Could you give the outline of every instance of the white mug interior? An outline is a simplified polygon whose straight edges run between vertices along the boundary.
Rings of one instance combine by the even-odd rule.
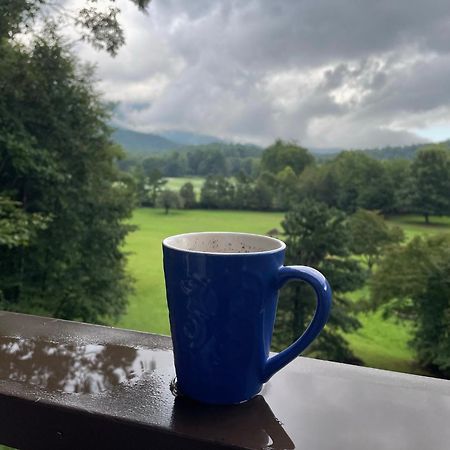
[[[190,252],[214,254],[231,254],[254,253],[275,252],[285,248],[285,244],[281,240],[267,236],[244,233],[222,232],[200,232],[196,233],[189,233],[172,236],[164,239],[163,244],[166,247],[182,251]]]

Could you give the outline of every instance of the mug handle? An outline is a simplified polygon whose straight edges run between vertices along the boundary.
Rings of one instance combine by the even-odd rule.
[[[308,347],[311,342],[315,339],[324,327],[328,319],[331,307],[331,301],[332,295],[330,285],[324,276],[317,270],[307,266],[283,266],[279,268],[278,279],[278,289],[280,289],[289,281],[294,279],[305,281],[313,287],[317,297],[317,304],[314,316],[308,327],[300,337],[286,349],[267,360],[264,370],[262,382],[265,383],[277,372],[289,363],[303,351]]]

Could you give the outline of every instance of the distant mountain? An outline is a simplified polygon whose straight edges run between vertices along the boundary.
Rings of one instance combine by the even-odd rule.
[[[166,130],[164,131],[157,131],[158,135],[170,140],[181,145],[202,145],[219,142],[226,142],[213,136],[184,131],[176,130]]]
[[[339,153],[343,151],[343,149],[341,148],[309,148],[310,152],[314,155],[326,156],[330,155],[334,155]]]
[[[428,143],[423,143],[421,144],[417,144],[406,146],[397,147],[391,146],[380,148],[365,150],[363,151],[370,156],[375,159],[383,160],[390,159],[401,159],[412,160],[420,149],[434,144]],[[450,141],[445,141],[440,144],[445,144],[450,150]]]
[[[172,150],[178,148],[180,144],[159,135],[151,133],[143,133],[125,129],[119,129],[121,128],[115,130],[112,137],[114,141],[123,146],[125,150],[129,153],[139,154],[144,155],[150,153],[157,153],[166,150]]]
[[[430,143],[421,143],[419,144],[415,144],[403,146],[389,146],[380,148],[362,149],[345,149],[346,150],[353,150],[362,152],[371,157],[378,160],[384,160],[399,159],[412,160],[420,149],[434,144]],[[343,149],[311,149],[311,152],[320,160],[328,160],[333,158],[343,151]],[[439,143],[442,144],[450,150],[450,140]]]

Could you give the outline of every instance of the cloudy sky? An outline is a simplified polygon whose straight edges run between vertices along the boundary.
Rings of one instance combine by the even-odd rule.
[[[107,99],[119,102],[115,122],[124,127],[140,131],[171,129],[199,132],[237,141],[247,141],[265,145],[277,138],[292,139],[311,147],[370,147],[413,143],[425,140],[442,140],[450,137],[450,3],[446,0],[229,0],[153,0],[146,16],[127,0],[117,0],[122,12],[121,20],[128,41],[115,58],[82,45],[76,47],[82,59],[97,62],[100,88]],[[75,5],[83,0],[71,0]]]

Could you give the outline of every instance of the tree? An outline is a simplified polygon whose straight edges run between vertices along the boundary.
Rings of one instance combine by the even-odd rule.
[[[373,308],[381,308],[387,316],[395,316],[400,320],[409,320],[414,328],[414,336],[411,343],[417,354],[419,363],[424,367],[449,377],[450,375],[450,235],[446,234],[427,237],[416,237],[406,245],[393,247],[388,250],[371,279],[370,284],[371,301]]]
[[[397,244],[404,240],[404,234],[402,229],[396,226],[391,227],[387,225],[383,217],[376,212],[360,209],[350,217],[349,223],[351,235],[350,249],[354,254],[362,256],[365,260],[370,272],[376,262],[377,263],[384,252],[389,245]]]
[[[299,196],[298,187],[298,179],[293,169],[289,166],[285,166],[276,176],[276,185],[274,202],[276,208],[284,211],[290,209],[291,206],[300,200]]]
[[[124,34],[118,20],[120,9],[114,5],[115,0],[109,0],[109,5],[104,9],[96,5],[96,0],[85,0],[85,5],[80,4],[78,8],[69,10],[64,6],[50,0],[2,0],[0,7],[0,39],[4,37],[14,38],[19,33],[33,34],[33,24],[36,18],[46,21],[51,21],[60,25],[69,25],[77,30],[82,40],[88,42],[97,49],[104,49],[109,53],[114,56],[125,42]],[[131,0],[141,11],[145,11],[151,0]]]
[[[179,194],[182,200],[185,209],[191,209],[195,207],[196,205],[196,197],[193,184],[190,182],[186,182],[180,189],[180,190]]]
[[[168,214],[170,209],[179,209],[183,205],[179,195],[175,192],[168,189],[165,189],[158,194],[157,201],[156,205],[165,209],[165,214]]]
[[[123,221],[132,214],[133,195],[129,181],[116,167],[116,160],[121,157],[120,150],[110,141],[111,130],[106,124],[109,119],[109,113],[94,90],[91,70],[82,68],[61,41],[53,27],[49,27],[42,36],[28,42],[26,46],[1,38],[0,46],[0,192],[19,209],[8,213],[27,225],[19,246],[0,245],[0,288],[3,294],[1,308],[93,322],[105,322],[116,319],[124,312],[131,285],[125,270],[125,255],[120,251],[126,235],[132,228]],[[38,227],[29,235],[34,219],[41,217],[46,221],[45,227]]]
[[[147,190],[150,201],[150,206],[156,206],[158,196],[162,192],[163,188],[167,183],[167,179],[163,178],[162,173],[157,169],[153,169],[148,175],[145,181],[145,189]]]
[[[287,166],[291,167],[295,175],[299,175],[307,166],[313,164],[314,158],[308,151],[308,150],[293,143],[285,142],[281,140],[277,140],[273,145],[269,147],[263,152],[261,160],[261,171],[265,171],[277,174]]]
[[[259,179],[257,179],[253,187],[250,205],[251,209],[260,210],[264,211],[272,209],[273,203],[273,194],[269,186],[265,184]]]
[[[308,349],[308,353],[323,358],[351,362],[357,361],[342,333],[357,329],[361,325],[352,314],[352,303],[345,297],[345,293],[350,292],[362,287],[364,280],[364,273],[358,261],[352,259],[349,249],[350,239],[345,214],[324,204],[307,199],[300,203],[291,211],[287,213],[282,224],[286,245],[286,264],[301,264],[311,266],[321,271],[328,279],[333,291],[333,304],[329,322],[320,335]],[[277,351],[292,342],[305,329],[315,309],[315,296],[311,288],[304,283],[294,282],[285,287],[281,293],[278,309],[277,323],[274,332],[274,341]]]
[[[37,213],[33,213],[27,214],[21,207],[21,203],[17,202],[5,197],[0,197],[0,246],[5,246],[9,248],[18,247],[23,247],[31,244],[39,231],[45,229],[51,217],[45,217],[41,214]]]
[[[413,209],[423,215],[428,225],[430,215],[442,215],[450,213],[450,151],[442,144],[423,148],[417,154],[411,166],[410,195],[410,202]]]
[[[337,183],[337,197],[336,201],[337,207],[349,213],[353,213],[359,208],[374,210],[387,211],[391,210],[394,199],[394,187],[392,181],[389,177],[383,163],[374,159],[362,152],[358,151],[345,151],[338,155],[331,165],[332,176]]]
[[[411,161],[405,160],[395,159],[393,160],[382,161],[385,168],[390,185],[394,187],[393,196],[390,207],[384,207],[382,212],[401,214],[406,213],[410,211],[410,207],[408,199],[409,179]]]
[[[235,188],[233,184],[224,177],[220,176],[208,176],[202,186],[200,202],[203,207],[217,209],[228,209],[235,206]]]

